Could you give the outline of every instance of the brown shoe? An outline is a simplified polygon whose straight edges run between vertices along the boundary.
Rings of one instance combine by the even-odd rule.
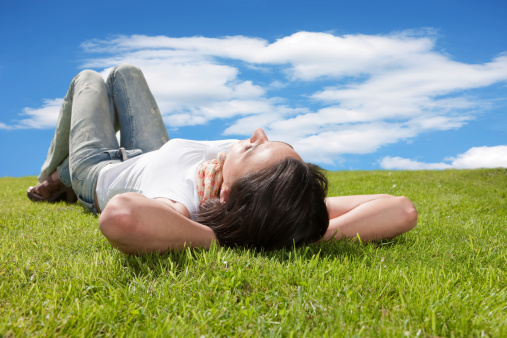
[[[68,203],[76,202],[77,197],[73,190],[63,184],[60,179],[52,179],[50,175],[46,180],[34,187],[29,187],[27,191],[27,195],[29,199],[35,202],[39,202],[46,201],[51,203],[60,201],[64,200]]]

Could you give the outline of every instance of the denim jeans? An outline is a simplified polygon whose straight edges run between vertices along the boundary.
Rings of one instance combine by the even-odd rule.
[[[158,149],[170,139],[154,98],[140,69],[131,65],[123,64],[113,69],[105,82],[99,73],[89,70],[81,71],[72,81],[61,108],[56,129],[44,164],[38,178],[41,182],[57,169],[60,180],[67,186],[72,186],[81,204],[87,209],[96,214],[95,201],[95,188],[98,174],[103,167],[111,163],[121,162],[138,155]],[[120,144],[115,136],[118,129],[120,133]]]

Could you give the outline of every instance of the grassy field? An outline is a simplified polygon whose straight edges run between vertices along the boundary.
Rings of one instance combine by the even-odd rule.
[[[32,203],[25,196],[26,187],[37,182],[34,177],[0,179],[0,336],[50,335],[77,336],[270,336],[424,336],[474,336],[507,337],[507,169],[492,170],[330,172],[330,195],[385,193],[408,196],[419,210],[419,222],[416,229],[391,241],[363,244],[348,240],[311,246],[290,251],[262,252],[214,247],[210,250],[195,250],[139,257],[123,255],[112,248],[99,232],[97,219],[78,205]]]

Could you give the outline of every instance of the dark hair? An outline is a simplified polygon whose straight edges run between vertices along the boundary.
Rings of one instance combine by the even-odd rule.
[[[325,233],[328,227],[329,221],[325,199],[327,192],[327,180],[324,174],[314,165],[290,158],[286,159],[268,168],[253,173],[236,180],[231,187],[228,200],[223,204],[217,199],[210,200],[202,206],[195,220],[213,229],[220,244],[226,246],[242,246],[267,249],[268,250],[291,247],[313,242],[321,238]]]

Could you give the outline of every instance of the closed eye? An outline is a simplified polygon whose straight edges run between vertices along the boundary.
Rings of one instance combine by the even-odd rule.
[[[253,144],[249,144],[244,147],[244,151],[246,151],[254,147],[254,145]]]

